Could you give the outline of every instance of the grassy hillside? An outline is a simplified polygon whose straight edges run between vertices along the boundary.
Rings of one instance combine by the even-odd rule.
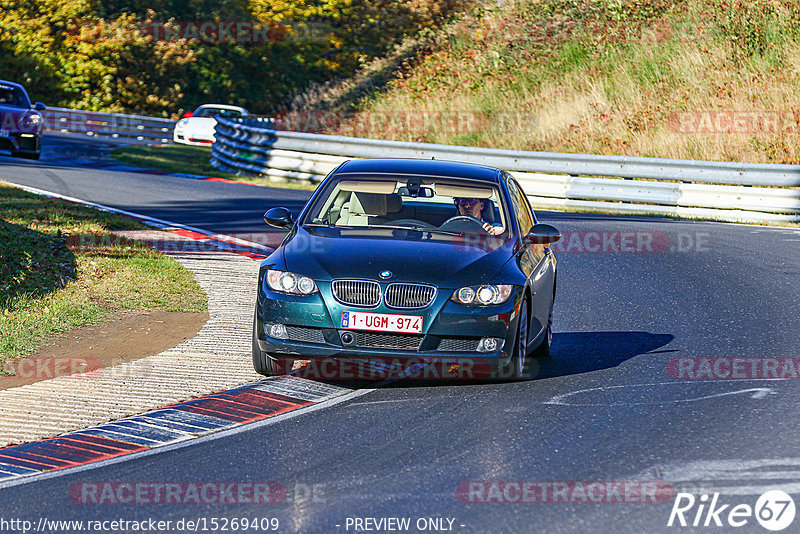
[[[352,121],[330,133],[360,134],[393,139],[547,151],[786,163],[800,162],[800,3],[796,0],[697,0],[514,0],[476,10],[432,36],[414,57],[395,67],[390,82],[365,98],[342,103],[339,96],[347,94],[349,81],[316,93],[316,104],[334,101],[341,110],[349,106],[360,112]]]

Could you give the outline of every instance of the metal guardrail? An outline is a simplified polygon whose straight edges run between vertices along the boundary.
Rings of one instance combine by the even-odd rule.
[[[598,210],[618,214],[649,214],[739,222],[800,222],[800,190],[794,189],[800,187],[800,165],[755,164],[631,157],[530,152],[355,138],[272,130],[269,118],[220,119],[216,128],[216,140],[212,149],[212,166],[227,172],[264,175],[278,180],[307,180],[318,182],[338,164],[348,159],[366,157],[433,158],[482,164],[507,169],[519,180],[534,205],[541,208]]]
[[[173,129],[177,121],[161,118],[114,113],[105,113],[53,107],[49,107],[42,112],[46,131],[65,133],[76,133],[94,136],[107,136],[115,138],[135,138],[139,140],[153,140],[163,142],[172,142]]]

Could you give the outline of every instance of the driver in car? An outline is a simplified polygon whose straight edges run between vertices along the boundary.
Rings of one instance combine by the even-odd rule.
[[[473,217],[483,222],[483,228],[488,234],[496,236],[502,234],[505,229],[501,226],[497,226],[482,220],[482,211],[485,204],[483,200],[475,198],[456,198],[455,201],[460,215]]]

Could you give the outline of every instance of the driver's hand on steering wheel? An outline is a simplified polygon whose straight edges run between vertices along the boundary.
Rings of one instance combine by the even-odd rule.
[[[503,233],[503,229],[502,227],[494,226],[488,223],[484,223],[483,225],[483,229],[488,233],[495,236],[499,235]]]

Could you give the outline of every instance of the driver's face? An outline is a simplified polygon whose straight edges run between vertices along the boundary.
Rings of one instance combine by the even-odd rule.
[[[458,203],[459,214],[464,215],[471,216],[480,219],[481,217],[481,212],[484,206],[484,202],[480,200],[476,199],[463,199]]]

